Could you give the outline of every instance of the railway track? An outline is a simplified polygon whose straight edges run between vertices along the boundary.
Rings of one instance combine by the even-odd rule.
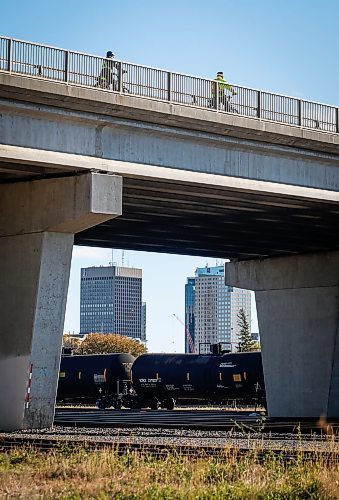
[[[10,436],[0,436],[0,452],[8,452],[20,448],[34,449],[44,452],[55,450],[61,453],[79,449],[94,450],[106,449],[111,448],[120,456],[129,455],[136,453],[142,456],[151,456],[157,458],[164,458],[170,455],[190,457],[194,459],[202,458],[215,457],[219,459],[226,459],[231,456],[244,456],[250,453],[253,460],[261,462],[272,456],[272,454],[277,455],[283,461],[288,463],[302,459],[304,461],[317,462],[320,458],[323,463],[339,463],[339,451],[329,450],[303,450],[301,456],[301,449],[296,450],[276,448],[262,449],[254,449],[244,446],[217,446],[180,444],[180,445],[128,442],[119,442],[96,439],[90,440],[54,437]]]
[[[86,409],[64,410],[58,409],[55,415],[55,425],[72,427],[119,428],[130,428],[137,427],[178,429],[236,431],[250,433],[273,433],[306,434],[331,435],[335,437],[339,434],[339,422],[326,423],[309,419],[299,420],[288,420],[284,421],[266,418],[261,415],[255,415],[248,412],[241,412],[237,413],[217,410],[177,410],[171,411],[163,410],[159,411],[143,410],[90,410]]]
[[[301,454],[303,460],[324,460],[339,463],[339,449],[338,424],[334,422],[330,425],[320,424],[311,420],[298,421],[276,421],[272,419],[266,419],[261,415],[253,415],[245,412],[202,410],[146,411],[124,410],[120,411],[110,410],[78,409],[58,409],[55,416],[55,426],[51,429],[46,429],[39,431],[23,431],[15,433],[0,433],[0,452],[18,447],[32,447],[47,451],[53,449],[61,451],[72,448],[83,447],[89,449],[112,448],[120,455],[136,452],[144,455],[161,456],[172,454],[196,457],[212,456],[225,457],[231,453],[245,454],[252,453],[257,460],[264,460],[267,454],[277,454],[285,461],[300,459]]]

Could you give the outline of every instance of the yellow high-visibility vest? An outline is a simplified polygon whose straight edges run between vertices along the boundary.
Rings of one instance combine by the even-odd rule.
[[[234,91],[231,85],[228,84],[227,81],[220,77],[217,77],[212,84],[211,83],[212,96],[214,96],[215,92],[215,84],[214,82],[218,82],[218,92],[219,96],[223,96],[225,90],[229,90],[233,95]]]

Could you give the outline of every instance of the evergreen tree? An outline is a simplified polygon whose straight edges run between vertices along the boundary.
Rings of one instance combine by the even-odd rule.
[[[242,307],[237,314],[237,323],[240,329],[239,337],[238,352],[249,352],[255,350],[256,346],[254,342],[251,337],[250,326],[246,316],[246,313]]]

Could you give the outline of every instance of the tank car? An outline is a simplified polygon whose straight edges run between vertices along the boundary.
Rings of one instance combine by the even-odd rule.
[[[111,354],[75,355],[62,355],[61,360],[57,398],[58,402],[72,400],[70,401],[86,402],[91,403],[96,402],[99,408],[105,408],[111,406],[119,409],[123,396],[129,393],[130,389],[130,373],[135,357],[127,353],[113,353]]]
[[[133,364],[131,371],[131,381],[139,400],[135,405],[143,406],[145,401],[151,402],[150,406],[154,408],[158,406],[170,409],[174,407],[176,401],[185,400],[202,400],[208,402],[220,402],[233,399],[241,400],[245,402],[256,402],[263,403],[264,393],[264,381],[261,356],[261,352],[251,352],[249,353],[227,353],[219,355],[171,354],[144,354],[138,357]]]

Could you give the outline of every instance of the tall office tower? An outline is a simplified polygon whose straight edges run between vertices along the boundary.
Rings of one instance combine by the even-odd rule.
[[[195,304],[195,278],[187,278],[187,282],[185,286],[185,353],[195,353],[195,346],[194,342],[195,336],[195,310],[194,312]]]
[[[81,268],[81,275],[80,316],[80,334],[95,333],[114,333],[124,335],[133,338],[141,339],[144,334],[142,327],[142,270],[132,268],[112,266],[108,267],[99,267]]]
[[[222,342],[226,348],[236,351],[239,340],[239,328],[237,315],[240,309],[244,309],[249,322],[251,317],[251,296],[250,291],[236,288],[225,284],[224,279],[224,266],[209,267],[197,268],[195,274],[195,278],[188,278],[185,289],[186,309],[186,339],[187,337],[187,326],[194,324],[193,331],[193,335],[195,352],[209,352],[209,344]],[[193,322],[190,323],[189,319],[192,312],[193,308]],[[185,352],[192,352],[188,350]]]

